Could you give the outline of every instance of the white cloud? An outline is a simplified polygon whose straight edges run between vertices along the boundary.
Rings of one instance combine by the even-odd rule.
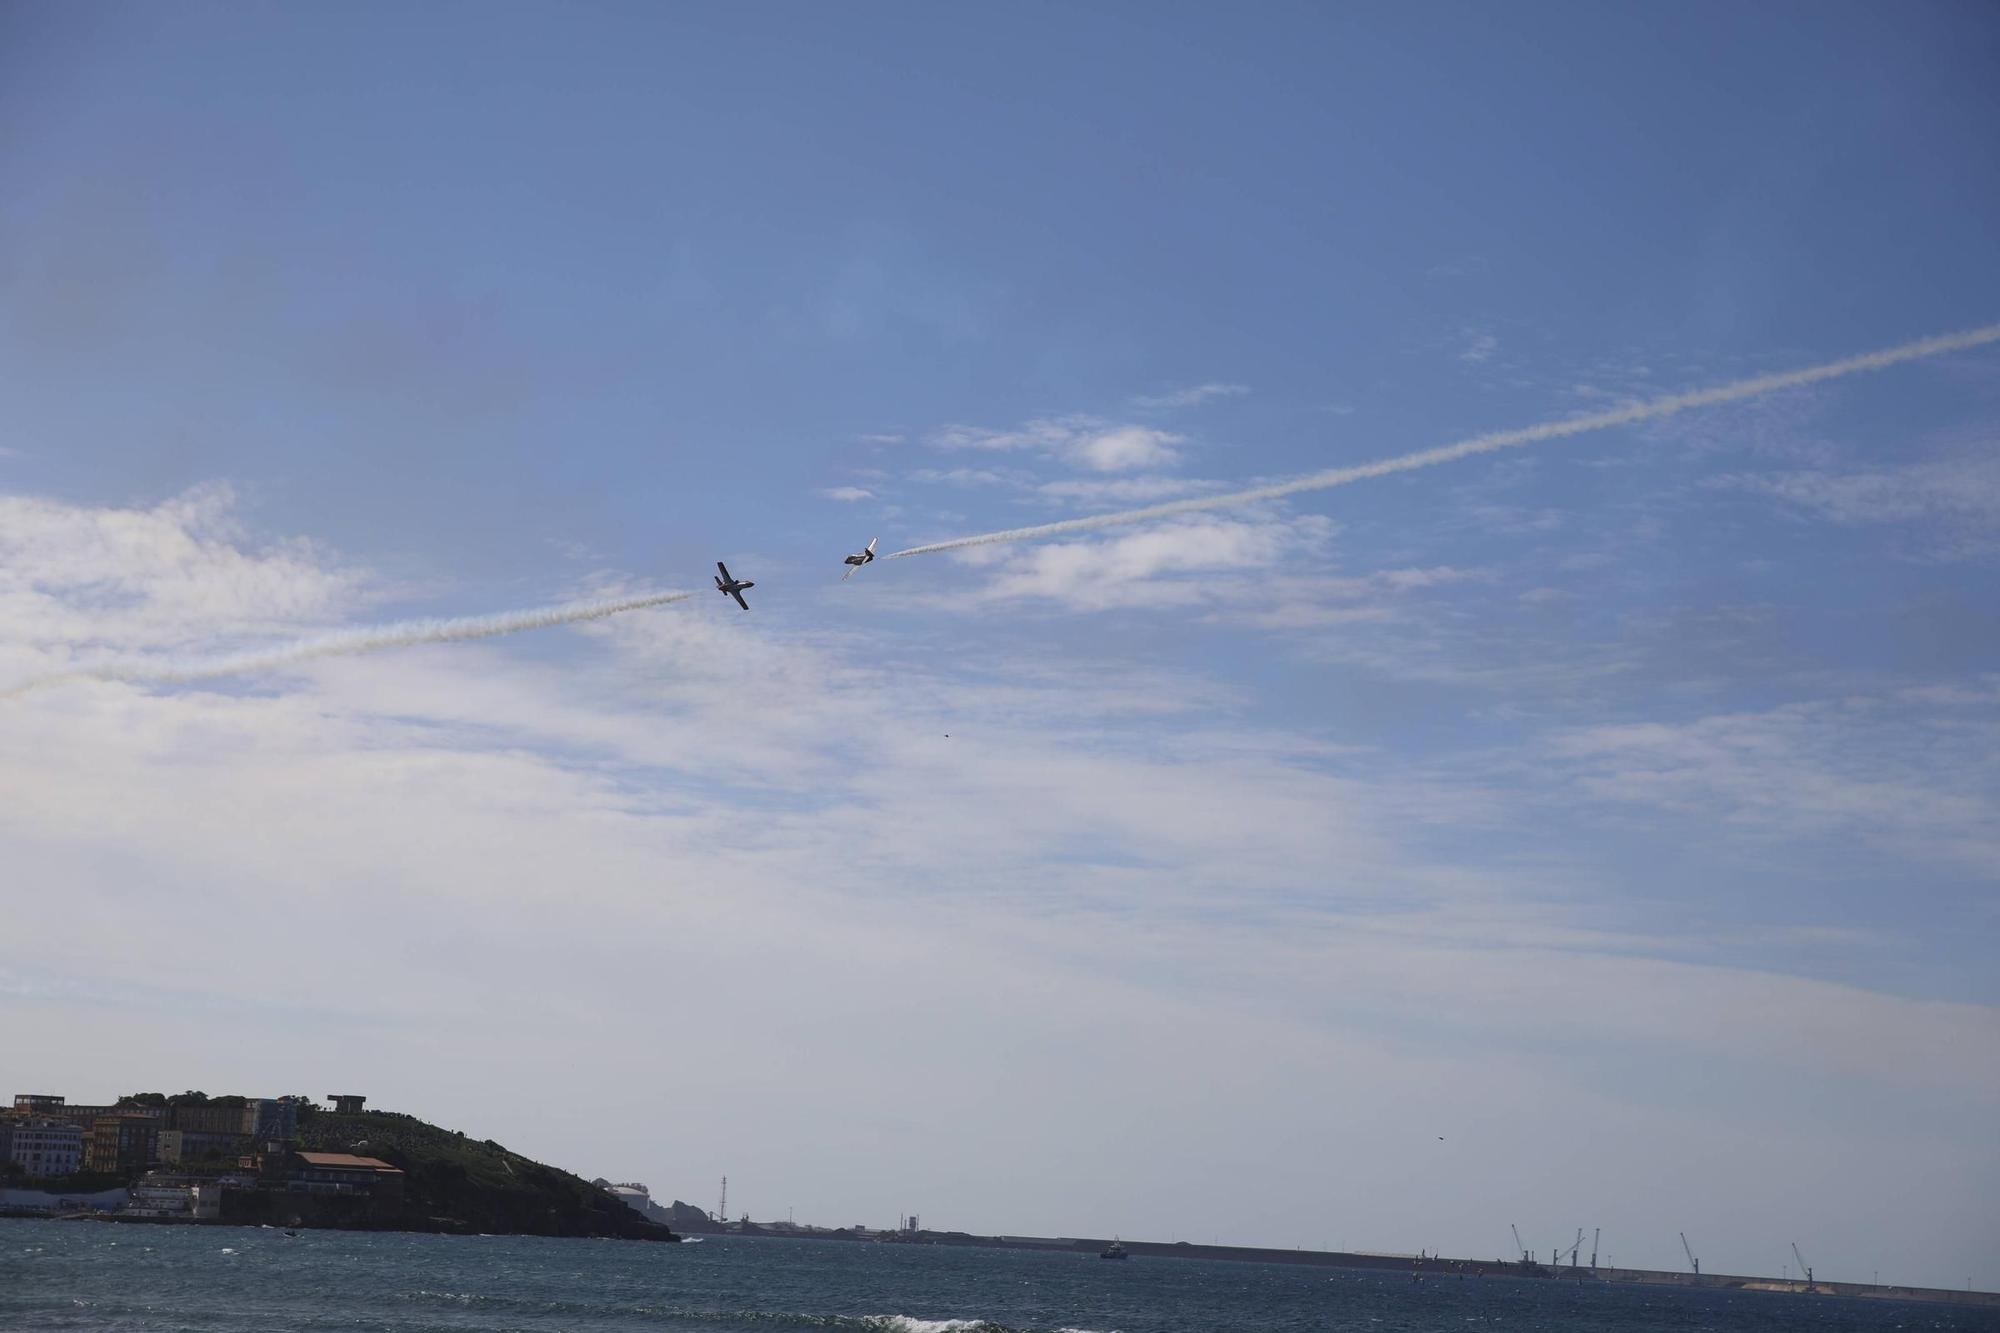
[[[862,487],[848,485],[822,489],[818,493],[828,499],[843,502],[855,502],[874,498],[874,493]]]
[[[1122,426],[1100,432],[1083,435],[1070,444],[1070,455],[1078,464],[1100,472],[1112,472],[1170,465],[1179,459],[1173,446],[1181,442],[1183,437],[1151,428],[1136,426]]]
[[[1489,583],[1494,578],[1489,571],[1442,566],[1426,568],[1392,568],[1354,576],[1320,575],[1286,575],[1262,579],[1255,585],[1237,589],[1221,601],[1217,615],[1274,631],[1305,631],[1406,620],[1409,614],[1405,604],[1411,594],[1472,583]]]
[[[0,714],[0,786],[24,797],[0,812],[0,843],[48,892],[7,900],[0,1021],[24,1038],[10,1054],[61,1091],[187,1082],[254,1091],[306,1085],[333,1052],[382,1106],[416,1111],[588,1173],[635,1174],[678,1194],[752,1154],[789,1194],[746,1181],[745,1207],[828,1220],[887,1211],[920,1186],[980,1230],[1132,1230],[1192,1195],[1238,1240],[1310,1241],[1335,1171],[1372,1244],[1395,1245],[1461,1210],[1465,1191],[1503,1190],[1555,1215],[1587,1186],[1747,1209],[1743,1245],[1768,1222],[1742,1168],[1778,1151],[1893,1164],[1905,1184],[1979,1142],[2000,1103],[2000,1040],[1990,1008],[1908,1000],[1810,980],[1649,958],[1566,930],[1504,884],[1441,876],[1396,844],[1411,819],[1451,820],[1455,808],[1356,754],[1353,775],[1215,720],[1223,703],[1091,663],[964,679],[879,669],[822,646],[676,611],[600,626],[589,660],[544,668],[485,647],[326,664],[297,693],[254,698],[87,687]],[[1232,1212],[1241,1173],[1320,1160],[1301,1148],[1328,1135],[1435,1142],[1463,1156],[1414,1173],[1403,1155],[1317,1167]],[[1590,1112],[1561,1163],[1524,1186],[1505,1148],[1544,1123],[1552,1103]],[[583,1128],[501,1092],[557,1076],[602,1112]],[[228,1015],[163,1051],[137,1016],[158,1011]],[[711,1095],[683,1103],[668,1147],[647,1115],[695,1066]],[[1893,1103],[1881,1123],[1811,1105],[1802,1086]],[[1674,1073],[1659,1091],[1593,1071],[1594,1050]],[[1868,1226],[1940,1206],[1929,1190],[1885,1193]],[[732,992],[727,1018],[688,1022],[670,997]],[[801,1082],[820,1090],[809,1150],[791,1150]],[[1138,733],[1096,736],[1134,698],[1162,703]],[[1091,1183],[1090,1197],[1048,1202],[1043,1182],[1058,1167]],[[238,920],[230,968],[213,966],[213,919]],[[897,1144],[863,1179],[823,1164],[876,1153],[885,1133]],[[1663,1178],[1633,1141],[1666,1146],[1676,1178]],[[1171,1189],[1157,1183],[1158,1152],[1183,1145]],[[966,1135],[1008,1146],[967,1167]],[[1905,1125],[1911,1089],[1922,1089],[1927,1132]],[[1253,542],[1217,544],[1220,559],[1256,561]],[[1118,1114],[1137,1097],[1158,1110],[1143,1127]],[[741,710],[745,690],[786,707]],[[278,885],[288,912],[259,914]],[[634,1047],[673,1057],[632,1065]]]
[[[1213,398],[1242,395],[1250,392],[1249,386],[1233,383],[1209,382],[1154,396],[1137,396],[1132,401],[1137,406],[1154,409],[1176,409],[1194,406]]]
[[[944,449],[1005,450],[1036,450],[1091,471],[1108,472],[1169,465],[1179,460],[1176,446],[1185,442],[1183,436],[1146,426],[1114,423],[1086,415],[1035,419],[1013,430],[1002,431],[958,425],[944,428],[931,437],[931,444]]]
[[[1045,498],[1073,503],[1083,506],[1120,508],[1151,503],[1180,496],[1221,489],[1223,484],[1162,476],[1072,479],[1042,484],[1036,490]]]
[[[250,543],[235,518],[236,498],[229,486],[215,485],[196,488],[148,509],[93,508],[33,497],[0,495],[0,671],[27,671],[60,666],[81,650],[161,647],[292,630],[351,608],[364,598],[366,583],[305,542]]]
[[[1500,534],[1517,535],[1551,533],[1563,527],[1568,517],[1563,510],[1545,507],[1535,508],[1496,504],[1471,505],[1467,511],[1467,517],[1486,531]]]
[[[1470,364],[1480,364],[1490,360],[1499,348],[1499,339],[1493,333],[1468,325],[1460,331],[1464,341],[1461,349],[1457,355],[1460,361]]]
[[[1297,572],[1328,563],[1336,525],[1319,515],[1290,518],[1190,519],[1109,537],[1033,546],[982,560],[988,579],[971,594],[953,593],[931,599],[939,609],[964,611],[998,602],[1042,601],[1080,612],[1138,608],[1186,608],[1207,617],[1276,631],[1314,629],[1393,617],[1392,602],[1427,591],[1492,579],[1486,571],[1445,566],[1393,568],[1349,576]]]
[[[858,437],[861,442],[886,446],[901,444],[905,439],[904,435],[892,433],[873,433],[871,434],[864,434]]]
[[[1991,703],[1969,716],[1961,703],[1932,714],[1920,710],[1926,701],[1903,694],[1903,704],[1867,697],[1794,704],[1762,712],[1718,714],[1683,723],[1639,722],[1583,728],[1564,734],[1553,743],[1554,754],[1572,765],[1575,782],[1603,800],[1658,808],[1715,820],[1732,829],[1788,839],[1822,835],[1856,836],[1916,860],[1958,864],[1989,872],[2000,863],[2000,808],[1992,799],[2000,778],[2000,712]]]
[[[1710,487],[1766,495],[1799,509],[1842,524],[1894,523],[1927,520],[1974,523],[1983,526],[2000,525],[2000,455],[1976,455],[1915,463],[1898,467],[1850,470],[1810,469],[1762,474],[1733,473],[1713,478],[1707,483]]]
[[[1608,1197],[1606,1226],[1641,1230],[1660,1210],[1712,1209],[1708,1253],[1750,1252],[1782,1222],[1761,1180],[1795,1181],[1783,1207],[1828,1217],[1826,1240],[1918,1269],[1991,1199],[1985,1146],[2000,1103],[2000,1024],[1992,1007],[1908,999],[1802,978],[1646,956],[1659,940],[1591,933],[1541,894],[1542,865],[1512,871],[1482,850],[1457,863],[1419,850],[1426,832],[1483,829],[1512,793],[1438,787],[1387,754],[1296,727],[1258,729],[1238,693],[1197,676],[1038,649],[1015,661],[909,638],[855,642],[683,606],[550,634],[525,654],[501,642],[325,662],[247,692],[66,685],[0,709],[0,862],[38,892],[0,895],[0,1020],[13,1062],[56,1090],[99,1097],[146,1085],[268,1091],[314,1086],[333,1059],[381,1105],[418,1112],[590,1174],[636,1175],[681,1194],[755,1156],[745,1206],[830,1221],[891,1216],[919,1191],[953,1223],[983,1230],[1141,1231],[1192,1207],[1236,1240],[1491,1249],[1468,1200],[1506,1196],[1530,1216],[1568,1217],[1578,1196]],[[227,635],[302,603],[322,610],[360,580],[301,547],[219,535],[214,509],[147,510],[142,542],[28,541],[7,562],[13,585],[91,597],[91,568],[150,592],[91,608],[107,638],[153,634],[154,584]],[[999,569],[1063,588],[1188,583],[1208,596],[1296,583],[1330,606],[1420,594],[1482,576],[1415,565],[1322,582],[1286,572],[1296,557],[1322,563],[1331,524],[1250,519],[1148,531]],[[1553,1104],[1590,1126],[1525,1182],[1517,1146],[1544,1130]],[[1580,731],[1584,779],[1673,746]],[[509,1092],[555,1079],[598,1110],[586,1126]],[[1311,1150],[1331,1138],[1420,1148],[1333,1160]],[[1334,1189],[1358,1218],[1352,1236],[1321,1235]],[[42,611],[0,621],[0,643],[47,632]],[[58,528],[131,524],[130,512],[77,509]],[[1849,1225],[1840,1204],[1860,1188],[1879,1204]],[[694,1019],[685,997],[727,993],[729,1006]],[[159,1013],[181,1019],[184,1041],[154,1041]],[[219,966],[214,921],[231,920],[228,966]],[[676,1134],[657,1134],[657,1106],[673,1100]],[[1811,1168],[1827,1159],[1856,1164],[1836,1181]],[[1244,1200],[1245,1175],[1279,1182]],[[968,1138],[1000,1146],[969,1162]]]
[[[1017,486],[1025,483],[1021,475],[990,469],[964,468],[941,469],[921,468],[909,472],[904,480],[920,484],[944,484],[960,486]]]
[[[1077,431],[1077,423],[1088,419],[1071,417],[1058,419],[1047,418],[1032,420],[1013,430],[1004,431],[958,424],[943,427],[929,436],[929,444],[942,449],[1013,450],[1034,448],[1052,451],[1067,443]]]
[[[1011,554],[977,596],[982,602],[1045,598],[1076,609],[1095,610],[1118,606],[1194,606],[1213,599],[1203,581],[1234,571],[1269,569],[1288,555],[1300,555],[1323,541],[1323,524],[1205,518],[1162,525],[1109,538],[1037,545]]]
[[[1470,254],[1437,263],[1426,269],[1426,277],[1433,279],[1448,279],[1472,276],[1485,273],[1489,266],[1487,259],[1482,255]]]
[[[1987,448],[1893,466],[1841,467],[1824,447],[1789,447],[1791,455],[1820,455],[1823,465],[1782,471],[1728,473],[1705,480],[1706,488],[1769,497],[1793,517],[1818,519],[1846,526],[1877,526],[1894,529],[1891,549],[1896,556],[1921,563],[1987,559],[2000,553],[2000,457]]]
[[[575,562],[601,562],[604,558],[603,554],[585,543],[566,539],[548,538],[548,545],[564,560]]]
[[[2000,674],[1974,678],[1965,684],[1933,684],[1910,686],[1898,692],[1898,697],[1923,704],[1938,705],[2000,704]]]

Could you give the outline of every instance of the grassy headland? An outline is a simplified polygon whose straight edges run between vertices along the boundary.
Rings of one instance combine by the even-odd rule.
[[[476,1140],[401,1113],[377,1111],[343,1114],[318,1109],[300,1118],[298,1144],[301,1150],[354,1153],[382,1159],[406,1173],[400,1210],[375,1213],[365,1225],[381,1228],[471,1233],[609,1237],[657,1240],[678,1239],[668,1228],[648,1221],[610,1194],[575,1175],[513,1153],[491,1140]]]

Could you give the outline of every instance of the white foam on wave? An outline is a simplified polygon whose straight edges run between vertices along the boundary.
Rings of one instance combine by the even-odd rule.
[[[1014,1333],[1007,1325],[984,1319],[955,1319],[927,1320],[898,1314],[870,1316],[863,1322],[869,1327],[883,1330],[887,1333],[985,1333]],[[1056,1328],[1053,1333],[1117,1333],[1117,1330],[1099,1330],[1067,1326]]]

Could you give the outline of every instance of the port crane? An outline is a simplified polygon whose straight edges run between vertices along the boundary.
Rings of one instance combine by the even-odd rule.
[[[1513,1235],[1515,1246],[1521,1257],[1523,1263],[1531,1262],[1531,1256],[1529,1250],[1522,1243],[1519,1235],[1517,1226],[1510,1224],[1510,1230]]]
[[[1580,1227],[1577,1232],[1575,1243],[1565,1251],[1556,1252],[1555,1260],[1558,1265],[1565,1254],[1569,1259],[1571,1266],[1575,1267],[1577,1258],[1583,1238],[1583,1232]]]
[[[1592,1258],[1590,1266],[1594,1272],[1598,1266],[1598,1242],[1601,1235],[1601,1228],[1593,1229],[1592,1243],[1593,1247]]]
[[[1800,1270],[1804,1274],[1805,1288],[1808,1292],[1814,1291],[1812,1269],[1805,1264],[1795,1241],[1790,1244]]]
[[[1679,1235],[1695,1276],[1700,1274],[1699,1260],[1693,1254],[1684,1232]]]

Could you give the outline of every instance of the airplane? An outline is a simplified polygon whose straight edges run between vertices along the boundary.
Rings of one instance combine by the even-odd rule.
[[[718,591],[734,597],[737,603],[745,610],[749,609],[747,603],[742,595],[743,591],[755,586],[754,581],[736,581],[730,574],[723,562],[718,561],[716,565],[721,574],[714,580]]]
[[[875,559],[875,547],[879,538],[872,538],[864,550],[844,557],[844,563],[849,566],[843,577],[843,582],[861,567]]]

